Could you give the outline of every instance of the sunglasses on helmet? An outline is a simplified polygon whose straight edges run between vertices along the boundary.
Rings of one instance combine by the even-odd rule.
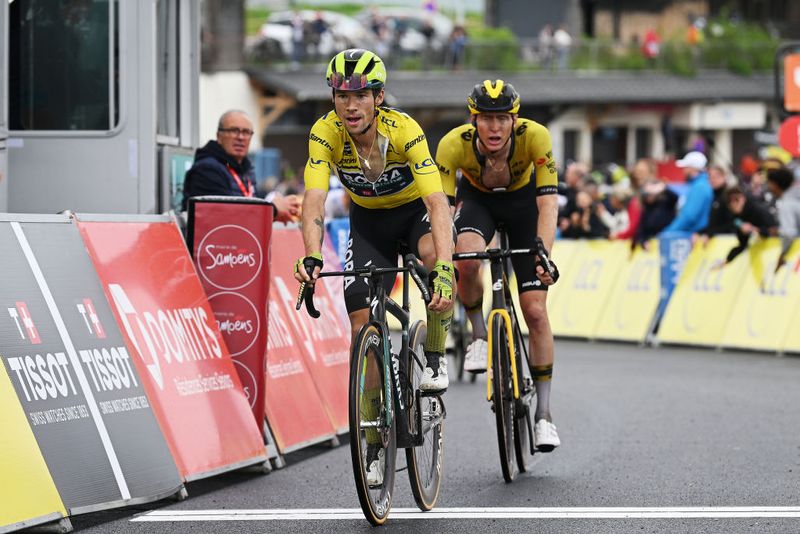
[[[347,90],[352,91],[370,88],[370,85],[366,74],[356,74],[346,75],[339,73],[333,73],[328,80],[328,85],[334,89],[341,90]]]

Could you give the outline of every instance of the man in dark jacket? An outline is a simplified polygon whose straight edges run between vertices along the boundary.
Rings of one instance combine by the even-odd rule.
[[[731,249],[726,257],[725,264],[730,263],[748,247],[751,236],[770,237],[778,234],[778,223],[774,215],[769,211],[768,206],[756,198],[748,196],[739,185],[728,188],[724,196],[727,207],[734,218],[733,223],[738,240],[738,245]]]
[[[251,139],[254,132],[251,121],[243,111],[231,110],[223,114],[219,120],[216,141],[212,140],[197,150],[194,163],[186,175],[184,183],[184,192],[183,209],[186,210],[189,197],[209,195],[251,197],[255,194],[254,168],[247,156]],[[277,196],[270,199],[278,210],[276,220],[287,221],[299,215],[300,203],[299,199],[293,195],[285,197]]]

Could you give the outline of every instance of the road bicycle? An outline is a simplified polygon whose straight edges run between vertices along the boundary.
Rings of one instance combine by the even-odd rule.
[[[355,483],[361,507],[366,518],[372,525],[381,525],[387,520],[391,507],[395,476],[397,448],[406,448],[406,462],[414,500],[421,510],[428,511],[434,507],[439,495],[442,473],[445,407],[440,395],[422,392],[419,387],[426,361],[423,349],[427,333],[426,323],[419,320],[410,325],[409,296],[409,276],[414,281],[427,304],[430,300],[430,291],[425,282],[428,274],[412,253],[404,257],[403,266],[384,268],[369,266],[346,271],[319,273],[319,277],[338,276],[365,278],[369,284],[370,320],[361,328],[352,345],[349,384],[349,413],[350,447]],[[396,303],[387,293],[382,284],[383,276],[403,273],[402,305]],[[313,303],[313,284],[301,284],[297,310],[304,301],[308,314],[315,318],[320,316]],[[386,314],[394,316],[401,323],[401,338],[399,351],[393,351]],[[313,264],[305,265],[307,272],[313,271]]]
[[[536,247],[527,249],[509,249],[507,234],[502,226],[499,230],[501,247],[478,252],[457,253],[453,255],[453,260],[488,260],[490,264],[492,295],[492,307],[488,317],[487,401],[491,402],[496,421],[500,460],[503,476],[506,482],[512,482],[518,472],[526,472],[529,452],[532,456],[535,452],[531,419],[535,408],[536,392],[528,366],[528,351],[519,324],[518,315],[511,295],[509,283],[510,257],[525,255],[538,257],[543,266],[556,281],[559,272],[550,260],[541,239],[537,238]]]

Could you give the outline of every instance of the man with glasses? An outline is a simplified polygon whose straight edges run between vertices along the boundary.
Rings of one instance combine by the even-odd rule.
[[[184,192],[183,209],[186,210],[188,199],[195,196],[208,195],[251,197],[256,195],[253,165],[247,156],[251,139],[254,133],[252,123],[245,112],[237,110],[231,110],[224,113],[219,120],[216,141],[212,140],[197,150],[193,165],[186,175],[184,183]],[[299,216],[300,200],[296,195],[282,196],[277,195],[269,199],[276,207],[278,211],[276,219],[280,221],[288,221]]]

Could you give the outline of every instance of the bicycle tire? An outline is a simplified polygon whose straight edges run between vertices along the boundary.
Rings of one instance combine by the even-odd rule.
[[[523,473],[527,471],[527,462],[531,448],[530,440],[532,439],[530,432],[532,428],[530,421],[532,406],[523,400],[523,392],[521,389],[520,397],[516,405],[514,421],[514,440],[516,460],[519,472]],[[515,344],[515,356],[514,358],[517,371],[517,375],[520,389],[525,385],[524,375],[524,364],[526,366],[520,344],[526,342],[519,334],[515,321],[512,319]]]
[[[351,352],[351,362],[349,392],[349,418],[351,458],[356,489],[362,510],[367,520],[374,525],[382,525],[387,519],[390,510],[395,476],[396,454],[396,439],[394,418],[390,426],[386,421],[387,400],[383,366],[384,343],[386,342],[377,326],[373,324],[366,324],[359,332]],[[382,484],[371,487],[367,478],[369,467],[367,457],[369,445],[379,445],[378,454],[383,450],[384,464]],[[372,426],[368,426],[361,422],[369,422]]]
[[[417,427],[417,411],[422,410],[423,442],[420,446],[406,448],[406,457],[411,488],[417,506],[423,511],[430,511],[437,502],[440,491],[443,469],[444,407],[440,396],[421,396],[417,405],[416,394],[424,368],[424,354],[423,347],[427,333],[426,323],[417,320],[410,329],[409,346],[419,359],[415,358],[410,351],[406,366],[410,387],[405,388],[410,430],[415,433],[419,431]]]
[[[504,480],[508,483],[512,482],[516,475],[514,462],[515,458],[514,445],[514,420],[515,402],[513,394],[513,386],[510,365],[510,358],[505,321],[501,314],[494,314],[490,325],[492,338],[491,348],[492,368],[492,396],[496,422],[500,461]]]

